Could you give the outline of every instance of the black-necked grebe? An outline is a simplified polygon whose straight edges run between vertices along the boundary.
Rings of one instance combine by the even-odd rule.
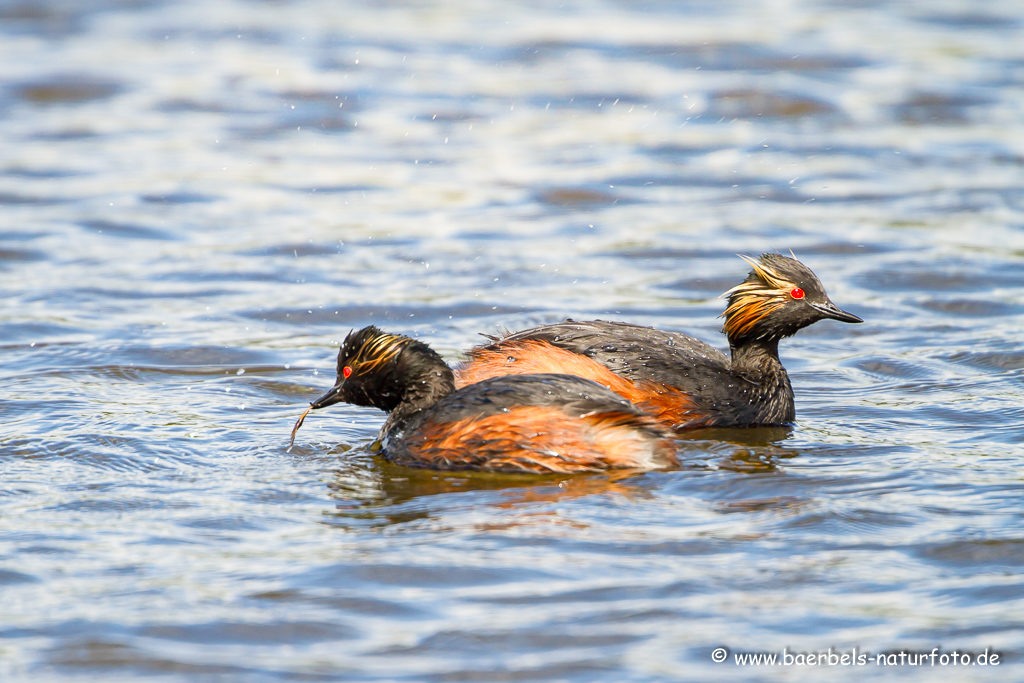
[[[340,402],[379,408],[390,414],[379,434],[387,458],[401,464],[447,470],[483,470],[508,472],[563,473],[602,471],[613,469],[655,469],[676,465],[672,436],[656,420],[605,387],[581,377],[562,374],[538,374],[494,377],[456,390],[453,372],[440,356],[423,343],[404,336],[385,333],[372,326],[348,334],[339,352],[335,387],[313,402],[293,428],[292,439],[308,412]]]
[[[778,341],[823,318],[852,323],[863,322],[859,317],[843,311],[833,304],[815,274],[798,260],[777,254],[763,254],[759,260],[742,256],[753,268],[746,279],[723,295],[728,298],[723,332],[727,335],[732,357],[691,336],[620,322],[591,321],[585,322],[568,321],[513,333],[471,350],[466,360],[456,368],[456,384],[461,387],[499,376],[542,373],[566,373],[588,378],[614,391],[674,430],[710,426],[734,427],[785,424],[795,419],[794,397],[789,378],[778,357]]]

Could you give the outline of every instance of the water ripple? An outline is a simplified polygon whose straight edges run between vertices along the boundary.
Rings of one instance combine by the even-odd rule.
[[[595,681],[733,680],[736,668],[710,662],[710,651],[956,648],[1022,657],[1022,510],[1024,238],[1021,7],[1007,0],[975,7],[913,3],[732,3],[421,4],[168,2],[0,2],[0,120],[0,284],[4,395],[0,396],[0,680],[538,680]],[[373,323],[426,340],[451,361],[486,333],[593,316],[689,332],[722,348],[720,295],[746,274],[736,255],[791,250],[818,273],[834,301],[866,319],[859,327],[823,321],[779,345],[796,393],[797,423],[784,429],[700,430],[679,439],[680,468],[640,475],[528,476],[435,472],[387,464],[373,449],[380,411],[342,405],[311,415],[290,452],[287,434],[305,405],[333,382],[338,343],[351,328]],[[1009,681],[1010,667],[974,667],[945,677]],[[930,681],[937,671],[901,667],[899,676]],[[820,680],[821,670],[786,668],[793,680]],[[861,680],[866,668],[827,673],[832,679]]]

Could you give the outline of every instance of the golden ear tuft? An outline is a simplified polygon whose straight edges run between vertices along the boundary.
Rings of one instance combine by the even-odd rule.
[[[409,339],[400,335],[388,334],[382,334],[366,340],[355,355],[353,359],[356,369],[361,373],[374,370],[395,358],[402,350]]]
[[[750,265],[757,276],[767,284],[778,290],[789,290],[796,286],[796,285],[780,275],[771,267],[762,261],[758,260],[746,255],[739,255],[739,257]]]
[[[758,279],[753,281],[748,279],[724,293],[723,297],[728,298],[730,303],[721,316],[726,319],[724,327],[728,336],[744,335],[750,333],[758,323],[785,304],[787,295],[796,285],[781,276],[772,268],[763,262],[746,255],[737,255],[750,265]]]
[[[722,315],[726,319],[724,327],[728,336],[745,335],[752,331],[755,326],[785,304],[785,299],[777,295],[771,290],[758,289],[760,290],[738,292],[732,297],[729,305]]]

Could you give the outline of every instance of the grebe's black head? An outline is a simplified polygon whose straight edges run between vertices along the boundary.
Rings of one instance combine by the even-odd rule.
[[[753,267],[745,281],[723,294],[730,302],[721,317],[725,318],[724,331],[733,345],[755,340],[777,340],[794,334],[799,330],[822,319],[831,319],[852,323],[863,322],[861,318],[843,311],[833,304],[815,274],[798,260],[778,254],[762,254],[757,262],[752,257],[740,256]]]
[[[372,325],[352,332],[345,338],[338,355],[336,384],[332,389],[311,404],[311,409],[318,409],[341,402],[374,407],[390,412],[404,402],[433,402],[454,390],[454,377],[451,370],[440,356],[425,344],[405,336],[386,333]]]

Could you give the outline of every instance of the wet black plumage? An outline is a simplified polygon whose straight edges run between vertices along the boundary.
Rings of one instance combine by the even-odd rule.
[[[819,320],[829,318],[847,322],[861,322],[860,318],[840,310],[831,302],[816,275],[798,260],[777,254],[764,254],[757,260],[746,258],[753,268],[744,281],[725,294],[728,298],[723,330],[729,341],[730,355],[690,336],[621,322],[591,321],[568,321],[517,332],[474,349],[459,369],[460,378],[477,378],[490,372],[515,372],[515,365],[524,359],[514,355],[527,349],[521,342],[545,342],[558,349],[585,356],[650,392],[664,393],[668,389],[685,394],[694,405],[682,422],[671,425],[677,429],[704,426],[740,426],[786,424],[795,420],[794,396],[789,378],[778,357],[778,341]],[[504,367],[478,369],[484,358],[499,358],[507,352],[509,360]]]

